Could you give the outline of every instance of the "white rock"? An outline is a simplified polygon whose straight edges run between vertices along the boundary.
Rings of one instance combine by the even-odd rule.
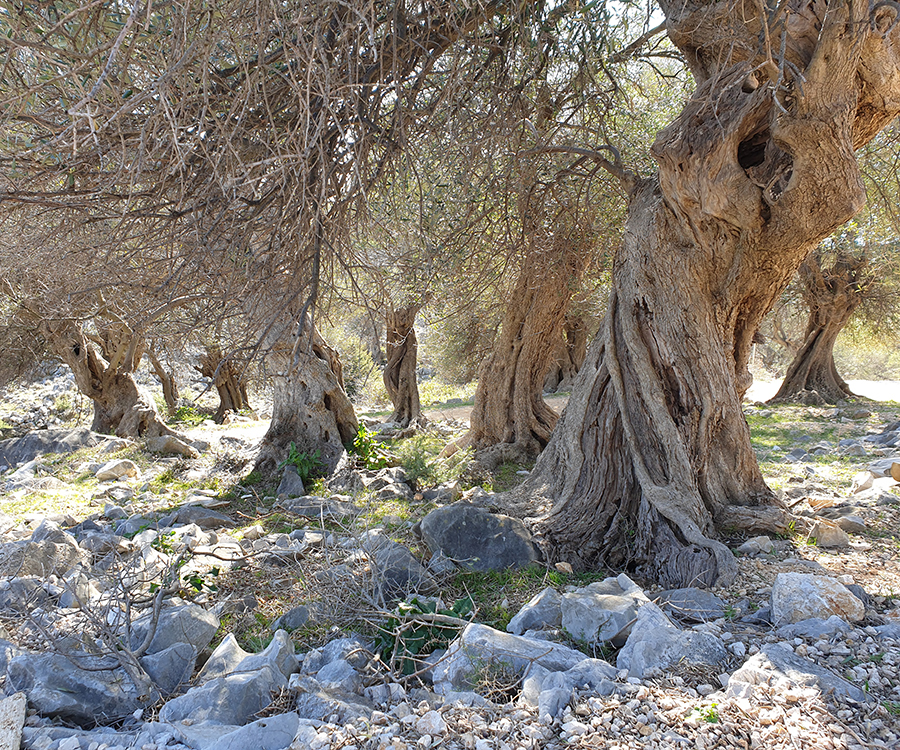
[[[771,594],[773,623],[777,626],[817,617],[824,619],[836,615],[849,622],[858,622],[865,617],[865,607],[861,600],[840,583],[832,578],[821,575],[794,573],[780,573],[776,578]]]
[[[438,735],[442,734],[446,731],[447,727],[446,723],[440,714],[434,710],[430,710],[418,719],[416,723],[416,730],[421,734]]]
[[[103,481],[116,480],[123,477],[139,477],[140,473],[135,463],[126,459],[117,459],[104,464],[96,471],[95,476],[99,481]]]

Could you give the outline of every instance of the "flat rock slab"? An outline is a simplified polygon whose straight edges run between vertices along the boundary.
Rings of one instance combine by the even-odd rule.
[[[459,637],[452,642],[445,657],[434,669],[434,682],[436,691],[441,692],[468,690],[480,679],[490,679],[494,670],[513,671],[521,675],[534,663],[550,671],[566,671],[587,658],[584,653],[557,643],[508,634],[480,624],[472,623],[467,626]]]
[[[16,750],[20,747],[21,737],[25,719],[27,701],[25,693],[20,692],[0,701],[0,748],[4,749]]]
[[[0,464],[12,467],[24,462],[30,461],[40,454],[73,452],[83,447],[92,447],[112,439],[110,436],[92,432],[86,428],[79,428],[74,430],[44,430],[36,431],[20,437],[0,441]]]
[[[864,691],[830,671],[803,657],[796,655],[789,647],[779,644],[765,644],[759,653],[750,658],[743,666],[732,674],[727,689],[728,695],[745,698],[750,696],[753,686],[771,684],[784,679],[797,686],[814,687],[827,694],[831,693],[861,703],[866,702],[867,697]]]
[[[717,619],[724,616],[725,610],[725,604],[723,600],[708,591],[692,587],[663,591],[658,594],[659,605],[663,610],[679,619],[695,622],[705,622]]]

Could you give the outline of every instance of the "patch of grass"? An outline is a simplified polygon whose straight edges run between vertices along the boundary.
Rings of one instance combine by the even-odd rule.
[[[481,482],[481,485],[486,491],[496,493],[503,492],[513,488],[522,483],[528,477],[516,473],[523,470],[532,470],[534,463],[521,464],[516,462],[505,462],[498,467],[488,479]]]
[[[606,577],[601,573],[567,574],[535,565],[526,568],[481,572],[460,572],[454,578],[446,595],[456,597],[470,596],[476,606],[477,620],[503,631],[514,614],[535,595],[547,587],[559,588],[569,584],[583,586]]]
[[[185,405],[177,407],[173,415],[167,420],[168,424],[178,424],[193,427],[198,426],[204,421],[210,417],[210,414],[200,410],[196,405]]]
[[[463,385],[447,383],[432,379],[418,384],[421,404],[429,408],[447,406],[451,408],[462,405],[469,405],[473,403],[478,382],[474,381]],[[447,401],[458,399],[460,403],[447,404]]]
[[[439,455],[445,446],[444,439],[436,435],[424,433],[399,441],[391,447],[410,480],[420,487],[436,485],[457,480],[463,475],[471,461],[471,450],[458,451],[449,457],[443,458]]]
[[[900,701],[884,701],[882,705],[888,712],[894,716],[900,717]]]

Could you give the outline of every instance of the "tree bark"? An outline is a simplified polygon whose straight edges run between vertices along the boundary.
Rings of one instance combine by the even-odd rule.
[[[79,322],[68,320],[43,322],[42,331],[54,353],[72,369],[78,389],[93,401],[94,407],[93,431],[135,438],[146,438],[178,434],[166,426],[158,412],[152,395],[138,385],[134,378],[134,373],[142,355],[142,343],[125,324],[119,323],[98,326],[98,335],[88,337]]]
[[[179,396],[177,384],[173,370],[166,370],[156,354],[152,345],[146,350],[146,355],[155,373],[161,384],[164,399],[166,403],[169,416],[173,416],[177,409],[177,403]]]
[[[383,374],[384,383],[395,410],[389,421],[399,423],[403,428],[413,425],[423,425],[425,420],[421,408],[416,376],[417,358],[417,340],[414,328],[415,319],[419,309],[416,304],[396,309],[389,305],[386,315],[386,342],[387,360]]]
[[[280,373],[274,377],[273,411],[270,426],[262,442],[257,467],[265,471],[273,471],[285,457],[291,442],[298,451],[312,455],[318,450],[324,476],[331,474],[345,452],[344,446],[356,437],[358,424],[353,407],[343,387],[342,367],[337,352],[327,345],[318,332],[307,323],[298,337],[294,334],[293,350],[280,350],[270,357]]]
[[[819,251],[814,251],[801,266],[799,273],[803,286],[803,297],[809,308],[809,316],[803,343],[792,362],[778,391],[769,403],[797,400],[805,392],[815,391],[824,402],[833,403],[855,395],[838,373],[834,361],[834,346],[837,338],[861,303],[872,278],[868,271],[868,260],[863,256],[856,256],[840,250],[832,267],[822,269]]]
[[[482,464],[493,466],[505,461],[523,462],[533,460],[547,443],[559,416],[543,400],[543,388],[554,350],[553,341],[562,334],[567,309],[584,268],[586,249],[585,236],[559,227],[555,233],[536,232],[525,258],[503,320],[500,335],[480,370],[468,434],[454,447],[473,446]]]
[[[219,395],[219,404],[213,419],[219,424],[223,422],[227,413],[251,409],[246,383],[241,376],[241,372],[234,362],[225,358],[220,348],[214,344],[206,345],[205,351],[200,358],[200,365],[198,369],[201,375],[212,379]]]
[[[753,334],[810,250],[862,207],[864,192],[854,152],[894,118],[900,106],[900,29],[891,25],[894,10],[876,9],[871,20],[867,2],[794,4],[764,30],[753,4],[738,10],[733,3],[665,2],[668,32],[691,66],[699,87],[678,118],[659,134],[652,150],[660,171],[650,179],[623,179],[631,193],[624,242],[613,266],[613,290],[604,329],[596,339],[563,416],[527,482],[498,501],[527,512],[550,560],[564,559],[581,569],[601,564],[628,569],[669,586],[726,584],[738,574],[731,551],[716,538],[721,530],[785,530],[789,517],[762,479],[740,402],[752,380],[748,370]],[[772,64],[760,39],[780,37],[787,17],[785,47],[788,65]],[[782,85],[800,70],[805,80]]]
[[[545,380],[543,391],[548,392],[554,392],[571,389],[586,357],[587,350],[588,334],[585,319],[581,316],[571,316],[567,315],[562,333],[558,338],[554,352],[551,367]]]

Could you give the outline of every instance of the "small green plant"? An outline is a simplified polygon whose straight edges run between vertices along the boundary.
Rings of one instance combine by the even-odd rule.
[[[218,587],[213,581],[219,576],[220,570],[218,567],[213,567],[205,575],[197,572],[189,572],[182,577],[182,580],[194,589],[196,593],[200,593],[205,588],[210,591],[217,591]]]
[[[882,704],[885,709],[892,715],[900,717],[900,701],[884,701]]]
[[[75,411],[75,406],[69,394],[62,394],[55,399],[53,406],[53,410],[60,418],[66,418],[73,415]]]
[[[698,706],[693,709],[692,713],[700,719],[708,723],[719,723],[720,720],[717,703],[712,703],[707,706]]]
[[[739,611],[734,607],[729,605],[725,608],[724,613],[724,618],[728,621],[732,621],[736,619],[739,613]]]
[[[456,637],[463,625],[462,619],[474,610],[474,602],[468,597],[457,600],[450,609],[438,608],[436,601],[413,597],[407,602],[401,602],[393,613],[380,628],[375,640],[375,650],[386,665],[398,667],[403,675],[410,675],[417,670],[417,657],[426,655],[437,649],[446,647],[452,639]]]
[[[321,451],[317,449],[311,453],[306,453],[299,450],[294,442],[291,441],[287,458],[279,464],[279,469],[283,469],[286,465],[291,465],[295,467],[298,475],[304,482],[308,479],[315,477],[320,476],[325,467],[321,459]]]
[[[357,456],[368,470],[376,471],[389,466],[390,455],[374,440],[375,433],[368,431],[364,425],[360,424],[357,433],[352,442],[345,446],[348,452]]]
[[[254,470],[246,474],[248,475],[241,480],[241,485],[248,487],[254,486],[260,484],[263,480],[263,475],[258,470]]]

